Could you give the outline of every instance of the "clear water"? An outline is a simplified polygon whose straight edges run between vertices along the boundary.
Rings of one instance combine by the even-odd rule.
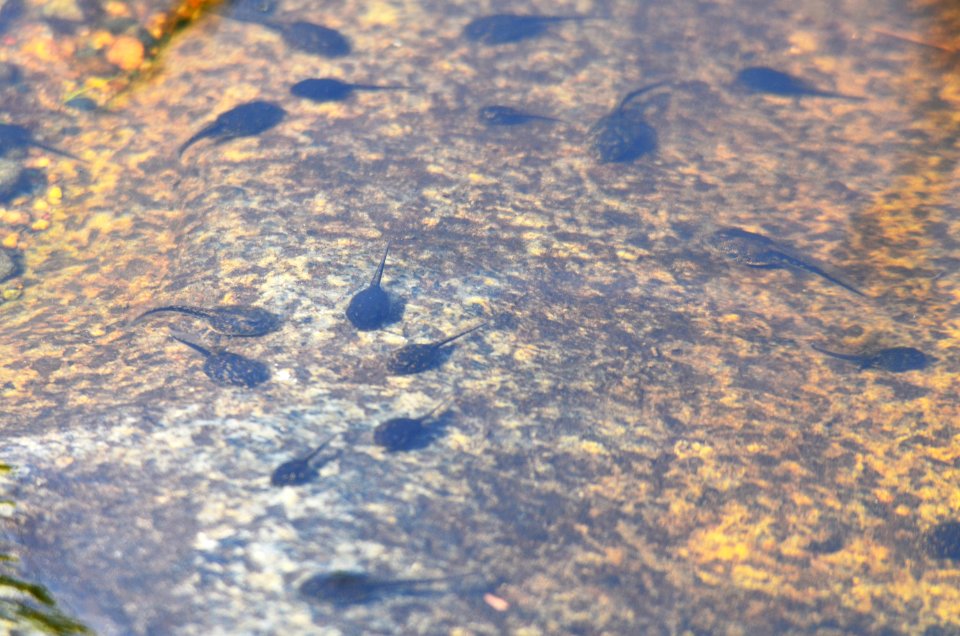
[[[286,0],[272,18],[281,25],[304,19],[343,31],[354,47],[346,57],[326,58],[293,49],[277,29],[211,14],[176,33],[149,68],[132,75],[105,64],[105,45],[166,7],[129,4],[69,19],[71,6],[29,3],[4,36],[0,60],[21,68],[21,80],[0,87],[5,121],[27,125],[38,141],[78,156],[81,162],[40,147],[9,153],[35,182],[2,206],[1,239],[23,266],[1,285],[2,461],[15,466],[8,540],[20,577],[45,585],[68,613],[101,634],[374,633],[928,633],[956,632],[960,596],[950,540],[932,538],[956,516],[955,269],[957,99],[952,4],[736,2],[665,3],[607,2],[519,6],[387,1],[317,5]],[[633,90],[660,82],[630,109],[656,132],[657,148],[629,163],[600,163],[591,155],[589,128]],[[297,590],[311,575],[355,569],[389,580],[456,577],[347,606],[304,598]],[[231,338],[182,313],[132,320],[153,306],[253,304],[283,315],[282,329],[259,338]],[[863,297],[799,267],[755,268],[709,249],[711,232],[730,225],[770,237],[782,250],[865,293]],[[468,42],[459,34],[472,17],[506,10],[596,17],[550,25],[541,37],[497,47]],[[280,124],[255,136],[178,148],[222,112],[258,98],[277,102],[288,114]],[[216,385],[203,373],[204,357],[170,338],[170,329],[270,365],[271,381],[250,389]],[[367,285],[389,240],[383,287],[403,308],[402,319],[379,331],[357,332],[343,315],[351,296]],[[436,440],[415,452],[389,453],[373,444],[373,427],[392,417],[422,415],[444,401],[450,405]],[[458,342],[441,368],[402,378],[386,373],[387,356],[405,344],[439,339],[485,320],[488,326]],[[734,81],[739,70],[771,66],[839,96],[754,94]],[[326,76],[411,90],[359,92],[346,102],[315,104],[288,93],[300,79]],[[911,346],[936,359],[925,369],[896,373],[822,355],[812,345],[847,355]],[[271,487],[271,471],[331,437],[330,456],[312,484]],[[558,119],[495,129],[477,120],[478,108],[500,103]],[[90,111],[63,104],[78,93],[103,107]]]

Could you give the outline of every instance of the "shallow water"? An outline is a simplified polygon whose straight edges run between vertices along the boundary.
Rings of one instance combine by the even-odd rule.
[[[548,7],[551,12],[614,18],[551,25],[542,38],[496,47],[467,43],[458,34],[471,17],[506,7],[384,1],[323,7],[285,1],[274,19],[315,21],[344,32],[354,52],[333,60],[291,50],[276,30],[211,14],[174,35],[148,72],[107,74],[90,47],[97,29],[54,30],[40,5],[30,5],[0,53],[23,70],[23,81],[0,89],[9,122],[27,124],[39,140],[80,156],[82,163],[35,147],[17,158],[47,181],[3,205],[0,238],[24,266],[0,286],[3,461],[16,467],[9,538],[24,578],[44,584],[70,614],[101,633],[939,633],[960,629],[957,563],[930,550],[925,533],[957,514],[956,349],[956,57],[905,38],[951,47],[952,4],[735,2],[689,3],[584,2]],[[313,574],[341,569],[415,579],[473,573],[430,594],[393,596],[346,609],[301,598],[296,588]],[[659,147],[631,163],[599,163],[589,155],[588,128],[635,88],[662,81],[641,104]],[[726,225],[764,234],[866,294],[866,298],[802,270],[749,268],[710,251],[705,236]],[[171,314],[132,323],[144,310],[167,304],[256,304],[285,317],[281,330],[254,339],[218,336],[195,317]],[[169,327],[269,365],[271,381],[251,389],[219,386],[203,375],[201,356],[169,338]],[[252,99],[274,100],[288,112],[281,124],[256,136],[177,149],[219,113]],[[343,315],[351,296],[367,285],[388,240],[392,243],[382,285],[404,307],[402,320],[379,331],[357,332]],[[415,453],[387,453],[372,443],[372,428],[390,417],[421,415],[449,399],[442,435]],[[487,319],[489,326],[458,342],[441,368],[405,378],[387,374],[386,356],[404,344],[437,340]],[[820,88],[866,100],[750,94],[732,81],[748,65],[786,70]],[[849,354],[909,345],[937,358],[927,369],[896,374],[826,357],[811,346]],[[330,75],[354,82],[411,86],[410,91],[359,92],[346,102],[316,104],[288,94],[296,80]],[[336,456],[310,485],[271,487],[271,471],[333,435]],[[494,102],[562,120],[495,129],[478,122],[476,110]],[[62,105],[85,82],[101,109],[87,112]],[[144,22],[161,7],[130,4],[131,15]]]

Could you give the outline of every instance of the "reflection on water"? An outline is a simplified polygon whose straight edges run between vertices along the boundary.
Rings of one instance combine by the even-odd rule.
[[[0,293],[3,460],[17,464],[18,526],[10,538],[28,580],[40,582],[76,615],[102,633],[692,633],[947,632],[958,629],[956,370],[956,83],[950,55],[919,40],[950,50],[950,5],[721,1],[694,5],[608,1],[516,7],[382,0],[318,8],[307,2],[155,3],[7,2],[0,8],[0,104]],[[38,587],[22,587],[31,608],[46,605]]]

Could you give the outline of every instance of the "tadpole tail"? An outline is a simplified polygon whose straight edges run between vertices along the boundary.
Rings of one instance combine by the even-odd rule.
[[[479,576],[480,572],[468,572],[464,573],[454,574],[444,576],[415,579],[399,579],[387,582],[401,586],[408,585],[428,585],[458,581],[475,576]]]
[[[192,341],[185,339],[181,333],[182,332],[171,331],[170,336],[174,339],[191,348],[200,353],[206,357],[212,355],[211,351]]]
[[[178,158],[182,158],[182,156],[188,148],[189,148],[195,143],[204,137],[203,132],[199,132],[187,140],[178,150]]]
[[[429,411],[419,418],[420,421],[424,421],[438,413],[445,413],[455,401],[455,397],[451,397],[440,402]]]
[[[380,263],[372,279],[371,280],[370,287],[379,287],[381,282],[385,264],[391,243],[388,241],[386,246]]]
[[[597,16],[577,15],[551,15],[541,17],[542,20],[551,22],[572,21],[605,20],[610,20],[611,18]]]
[[[46,150],[55,154],[69,158],[83,163],[87,163],[85,160],[73,154],[50,145],[40,142],[34,141],[31,142],[33,146]]]
[[[662,80],[637,89],[629,93],[624,97],[616,108],[616,112],[622,111],[630,101],[631,101],[642,94],[670,83],[668,80]]]
[[[178,151],[178,158],[182,158],[182,156],[186,150],[197,142],[216,133],[217,126],[215,122],[214,123],[207,125],[181,145]]]
[[[811,348],[820,353],[839,359],[860,364],[863,362],[863,356],[850,354],[844,354],[824,349],[816,345],[811,345]]]
[[[414,87],[402,85],[379,85],[359,84],[355,84],[352,88],[359,90],[375,91],[380,90],[413,90]]]
[[[165,306],[154,308],[143,313],[136,317],[132,322],[136,322],[149,315],[164,312],[176,312],[204,318],[210,317],[208,313],[198,308],[190,306],[172,305]]]
[[[307,462],[311,461],[314,457],[327,447],[338,435],[332,435],[323,442],[313,450],[306,455],[302,459]]]
[[[435,347],[441,347],[451,342],[469,334],[489,324],[489,321],[485,321],[477,325],[464,331],[435,343]]]
[[[862,297],[867,298],[868,296],[859,290],[826,272],[817,266],[800,261],[802,264],[801,268],[809,272],[819,276]]]

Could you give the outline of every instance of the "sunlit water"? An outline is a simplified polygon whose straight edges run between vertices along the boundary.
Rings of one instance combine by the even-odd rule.
[[[585,2],[558,6],[385,2],[315,5],[288,1],[276,9],[271,26],[208,15],[174,37],[148,72],[118,73],[119,36],[159,7],[112,5],[130,20],[81,14],[65,27],[63,5],[28,5],[4,36],[0,60],[20,68],[21,77],[0,87],[5,122],[25,125],[44,146],[9,151],[29,179],[3,206],[0,238],[18,270],[0,284],[3,461],[15,466],[8,537],[20,577],[45,585],[69,614],[103,634],[374,633],[724,633],[949,633],[960,629],[957,547],[950,529],[958,508],[956,415],[956,61],[949,36],[958,16],[950,4]],[[158,305],[256,305],[283,316],[281,329],[255,337],[224,336],[201,317],[174,312],[134,318]],[[509,10],[598,18],[550,23],[540,37],[495,46],[461,36],[471,18]],[[306,580],[339,570],[364,571],[382,579],[445,579],[341,603],[300,593]],[[272,101],[286,112],[277,125],[225,142],[223,129],[183,146],[220,114],[253,99]],[[171,329],[211,353],[222,349],[267,364],[270,380],[225,387],[204,374],[206,355],[171,338]],[[351,297],[368,285],[389,241],[382,283],[394,309],[384,329],[358,332],[344,314]],[[374,428],[389,418],[422,416],[440,404],[443,416],[421,449],[391,453],[375,443]],[[454,343],[438,368],[407,376],[390,375],[390,353],[409,343],[434,341],[485,322],[484,327]],[[631,162],[606,161],[594,144],[597,120],[626,111],[647,145]],[[345,102],[317,104],[289,92],[300,79],[328,76],[409,90],[358,91]],[[288,27],[299,19],[337,29],[351,41],[350,54],[330,58],[296,49]],[[749,66],[783,70],[826,95],[753,93],[736,75]],[[849,356],[911,346],[931,359],[922,369],[871,368],[817,352],[813,346]],[[270,474],[332,437],[307,485],[275,487]],[[773,240],[730,257],[714,233],[732,226]],[[545,117],[513,126],[488,126],[477,111],[500,104]],[[618,109],[631,90],[657,85]]]

